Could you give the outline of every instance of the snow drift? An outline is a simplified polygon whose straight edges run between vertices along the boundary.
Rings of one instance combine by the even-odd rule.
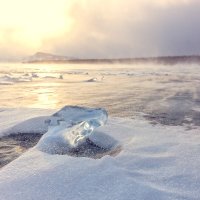
[[[120,144],[121,148],[116,156],[105,155],[99,159],[94,159],[86,157],[76,157],[43,151],[40,150],[41,140],[37,145],[9,164],[4,167],[0,170],[0,199],[12,200],[15,199],[33,199],[37,200],[44,199],[58,199],[85,200],[99,199],[103,200],[114,199],[120,200],[125,199],[129,200],[136,199],[160,199],[164,200],[171,199],[200,199],[200,177],[199,170],[200,160],[199,156],[200,150],[200,137],[198,129],[186,130],[182,127],[171,127],[158,125],[154,126],[143,120],[137,119],[133,120],[116,118],[109,118],[106,125],[97,127],[88,138],[96,144],[102,147],[107,148]],[[59,127],[58,136],[62,132],[59,124],[55,124],[59,121],[60,117],[64,119],[74,127],[81,124],[78,122],[89,121],[95,116],[98,119],[106,116],[104,110],[90,110],[69,108],[66,107],[66,111],[61,111],[49,117],[41,118],[48,128],[49,124]],[[23,129],[24,125],[31,122],[31,119],[8,129],[4,130],[4,134],[19,128]],[[44,115],[49,114],[49,111],[43,111]],[[43,136],[45,141],[45,135],[52,135],[48,132]],[[53,118],[57,120],[48,121]]]

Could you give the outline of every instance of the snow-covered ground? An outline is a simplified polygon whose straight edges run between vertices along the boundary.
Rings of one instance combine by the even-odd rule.
[[[150,64],[144,65],[75,65],[67,64],[59,65],[37,64],[30,65],[18,63],[0,63],[0,70],[0,168],[0,200],[53,199],[70,199],[81,200],[98,199],[147,200],[177,199],[200,200],[200,127],[200,92],[199,85],[200,81],[199,66],[191,64],[184,65],[154,65]],[[109,115],[107,122],[103,110],[79,109],[73,106],[71,111],[66,107],[63,112],[58,110],[66,105],[80,105],[80,106],[106,109]]]
[[[135,199],[140,200],[146,199],[150,200],[179,199],[200,199],[200,175],[199,171],[200,161],[200,139],[199,128],[187,130],[182,126],[174,126],[152,125],[143,119],[134,119],[116,118],[110,117],[105,125],[100,127],[96,128],[92,134],[86,135],[95,143],[100,146],[106,143],[106,147],[112,144],[114,148],[120,146],[119,151],[114,154],[106,154],[98,160],[90,157],[77,157],[72,155],[52,153],[51,151],[44,151],[37,145],[12,162],[0,169],[0,200],[50,200],[55,199],[64,200],[68,199],[73,200],[91,200],[95,199],[104,200],[131,200]],[[81,113],[76,109],[72,112],[67,109],[64,115],[52,115],[55,111],[51,110],[33,109],[2,109],[0,114],[1,120],[1,136],[12,132],[27,131],[27,126],[34,132],[38,132],[44,130],[51,130],[52,126],[59,127],[63,123],[53,123],[50,128],[42,125],[50,123],[49,119],[62,117],[61,121],[65,120],[71,124],[73,128],[78,122],[86,120],[87,121],[92,118],[99,119],[99,112],[97,115],[89,114],[85,110]],[[71,130],[68,125],[69,129],[61,128],[56,133],[62,131],[62,139],[65,140],[66,136]],[[47,132],[42,138],[49,133]],[[92,139],[95,134],[97,136]]]

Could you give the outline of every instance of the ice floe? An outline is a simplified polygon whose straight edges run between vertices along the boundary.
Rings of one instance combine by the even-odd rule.
[[[10,83],[10,85],[15,83],[24,82],[28,82],[32,81],[32,77],[28,76],[15,76],[9,75],[5,75],[1,77],[0,78],[0,84],[3,85],[7,85],[5,84],[9,85]]]

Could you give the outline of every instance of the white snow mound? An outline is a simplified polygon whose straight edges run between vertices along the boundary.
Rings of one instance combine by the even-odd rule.
[[[37,146],[31,149],[20,157],[4,167],[0,171],[0,199],[5,200],[50,200],[55,199],[64,200],[68,199],[73,200],[106,200],[110,199],[121,200],[142,200],[146,199],[151,200],[182,200],[180,199],[196,200],[200,199],[200,175],[199,171],[200,161],[200,137],[198,129],[186,130],[182,127],[154,126],[143,120],[134,120],[114,118],[110,118],[105,126],[99,127],[93,131],[91,138],[98,143],[107,147],[116,141],[119,141],[122,147],[121,152],[115,156],[105,156],[100,159],[93,159],[85,157],[75,157],[64,155],[46,153],[39,150]],[[72,118],[77,119],[76,113],[70,113]],[[58,114],[54,117],[64,116],[64,114]],[[80,109],[79,114],[83,113]],[[108,137],[112,138],[109,142]]]

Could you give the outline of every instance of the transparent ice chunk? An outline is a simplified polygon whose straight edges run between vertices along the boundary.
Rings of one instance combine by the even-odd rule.
[[[103,126],[106,122],[107,118],[107,114],[104,118],[94,119],[92,119],[88,121],[84,121],[76,125],[69,130],[65,138],[72,147],[77,147],[81,144],[92,134],[94,129],[100,127],[98,126]]]
[[[107,112],[103,109],[93,109],[81,107],[65,107],[55,114],[49,123],[49,129],[47,133],[43,135],[43,136],[39,142],[36,147],[41,151],[53,154],[64,154],[73,150],[84,144],[89,137],[93,134],[95,129],[106,124],[108,116]]]

